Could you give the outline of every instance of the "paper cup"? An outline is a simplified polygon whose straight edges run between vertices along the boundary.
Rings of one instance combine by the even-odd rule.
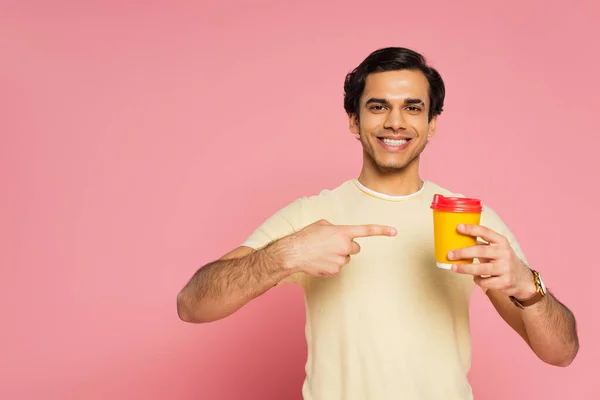
[[[435,254],[436,264],[439,268],[450,269],[453,264],[459,264],[472,263],[474,259],[452,260],[448,260],[447,255],[449,251],[476,245],[477,238],[460,234],[457,230],[458,224],[472,224],[479,225],[482,211],[482,203],[480,199],[453,197],[445,197],[439,194],[435,194],[432,202],[434,233]]]

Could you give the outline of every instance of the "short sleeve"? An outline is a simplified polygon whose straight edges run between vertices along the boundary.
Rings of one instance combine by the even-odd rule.
[[[250,235],[243,244],[243,245],[257,250],[264,247],[270,243],[283,237],[294,233],[299,229],[297,225],[300,218],[301,205],[302,199],[298,199],[276,212],[267,219],[257,228]]]
[[[259,227],[255,229],[242,245],[258,250],[277,240],[294,233],[303,228],[301,215],[304,198],[299,198],[276,212],[263,222]],[[304,273],[295,273],[279,283],[288,282],[299,284]]]

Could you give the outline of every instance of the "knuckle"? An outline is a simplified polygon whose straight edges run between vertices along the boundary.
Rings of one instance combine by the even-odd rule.
[[[334,275],[341,269],[341,265],[340,264],[336,262],[329,266],[329,267],[327,270],[328,275]]]
[[[352,253],[353,248],[352,243],[353,242],[346,242],[343,248],[343,252],[342,254],[346,255]]]

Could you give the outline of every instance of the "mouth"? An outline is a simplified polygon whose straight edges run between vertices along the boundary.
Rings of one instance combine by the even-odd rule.
[[[407,137],[394,139],[387,137],[378,137],[378,141],[386,151],[399,151],[403,150],[408,147],[409,144],[412,139]]]

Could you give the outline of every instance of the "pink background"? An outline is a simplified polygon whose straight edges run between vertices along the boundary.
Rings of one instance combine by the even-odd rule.
[[[597,367],[600,355],[598,309],[597,227],[600,221],[595,174],[600,170],[598,124],[599,6],[593,0],[551,4],[538,1],[452,2],[305,2],[304,6],[273,1],[137,3],[131,2],[3,2],[0,6],[0,94],[1,264],[0,399],[300,399],[305,353],[302,291],[290,285],[272,290],[229,318],[207,325],[190,325],[177,320],[175,294],[197,268],[238,245],[266,217],[295,198],[334,186],[358,174],[361,162],[360,146],[349,133],[342,105],[343,76],[374,49],[393,44],[422,51],[441,72],[447,84],[447,102],[434,139],[422,161],[423,176],[453,190],[480,197],[499,212],[517,236],[533,265],[542,271],[550,289],[576,313],[582,348],[573,365],[565,370],[544,365],[497,315],[488,301],[477,291],[473,300],[473,365],[470,377],[477,399],[599,399]]]

